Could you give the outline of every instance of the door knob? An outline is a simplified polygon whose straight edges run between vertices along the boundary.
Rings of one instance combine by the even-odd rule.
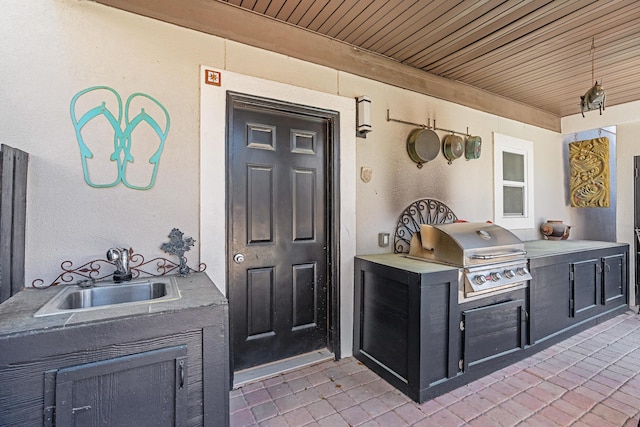
[[[238,253],[234,255],[233,259],[235,263],[240,264],[244,262],[245,258],[243,254],[239,253]]]

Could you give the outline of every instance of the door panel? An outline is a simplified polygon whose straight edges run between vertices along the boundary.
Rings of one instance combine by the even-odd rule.
[[[229,99],[229,133],[228,138],[229,160],[229,254],[232,259],[236,253],[244,255],[241,262],[229,262],[229,293],[233,347],[234,371],[244,369],[327,347],[328,335],[327,318],[327,230],[326,151],[328,132],[328,120],[283,109],[269,109],[257,103],[236,102],[232,95]]]
[[[463,311],[464,329],[464,372],[468,371],[469,367],[523,349],[525,345],[526,319],[524,299],[514,300],[492,305]]]
[[[597,309],[601,298],[601,274],[600,259],[592,259],[578,262],[571,264],[572,277],[571,282],[571,297],[572,317],[584,316],[589,317],[593,315],[592,312]]]
[[[616,254],[618,255],[607,256],[602,258],[602,264],[604,269],[602,283],[602,304],[606,305],[624,301],[625,297],[626,282],[626,258],[624,254]]]
[[[257,268],[247,270],[247,281],[246,285],[248,294],[247,297],[247,339],[255,339],[269,335],[274,335],[273,326],[273,319],[275,295],[274,268]]]

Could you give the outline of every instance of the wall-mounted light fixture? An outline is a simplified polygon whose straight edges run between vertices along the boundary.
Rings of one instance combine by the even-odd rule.
[[[371,102],[370,98],[367,96],[361,96],[356,98],[357,105],[357,109],[356,136],[359,137],[366,138],[366,134],[372,131],[370,110]]]

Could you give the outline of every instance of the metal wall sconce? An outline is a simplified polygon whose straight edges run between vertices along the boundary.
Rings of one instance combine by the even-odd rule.
[[[371,112],[370,114],[371,101],[368,96],[361,96],[356,98],[357,108],[356,137],[366,138],[366,134],[372,131],[371,120]]]

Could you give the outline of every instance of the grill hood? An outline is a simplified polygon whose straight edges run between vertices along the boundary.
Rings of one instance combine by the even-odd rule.
[[[458,222],[460,223],[437,224],[430,225],[420,224],[420,231],[414,234],[411,241],[409,256],[445,264],[461,267],[511,261],[524,259],[525,254],[523,242],[510,231],[495,224],[479,222]]]

